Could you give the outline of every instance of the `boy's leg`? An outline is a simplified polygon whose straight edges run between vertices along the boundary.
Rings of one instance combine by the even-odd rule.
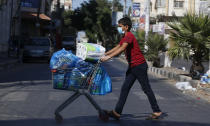
[[[126,77],[124,82],[121,88],[120,96],[115,108],[115,111],[119,114],[121,114],[125,103],[130,90],[134,83],[136,79],[136,78],[130,71],[129,69],[126,73]]]
[[[132,73],[135,74],[136,77],[141,85],[142,89],[147,96],[148,98],[153,111],[154,112],[161,112],[161,110],[160,110],[158,105],[154,94],[149,83],[147,72],[147,68],[148,68],[146,63],[139,65],[132,69]]]

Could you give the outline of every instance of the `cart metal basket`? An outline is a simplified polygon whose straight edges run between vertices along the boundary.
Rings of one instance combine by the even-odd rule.
[[[90,89],[93,83],[94,78],[98,71],[101,61],[99,60],[94,66],[87,76],[82,76],[82,75],[78,78],[68,78],[70,74],[72,74],[73,69],[77,69],[78,68],[66,69],[68,68],[57,69],[53,69],[52,72],[52,83],[54,88],[57,89],[68,90],[76,92],[71,96],[58,107],[57,108],[55,111],[55,119],[58,123],[62,122],[63,118],[62,117],[59,113],[71,103],[81,95],[85,95],[86,97],[89,101],[95,108],[98,112],[99,114],[99,118],[104,121],[108,121],[109,117],[106,111],[102,110],[100,107],[92,97],[90,94]]]

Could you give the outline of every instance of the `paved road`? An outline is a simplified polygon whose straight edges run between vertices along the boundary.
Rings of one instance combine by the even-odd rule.
[[[56,125],[67,126],[136,126],[178,126],[176,125],[185,126],[209,126],[210,122],[209,118],[210,112],[210,105],[203,101],[198,100],[189,96],[184,95],[171,84],[173,82],[164,78],[157,78],[151,74],[149,75],[151,84],[161,108],[164,112],[168,113],[169,116],[160,121],[148,121],[144,119],[151,111],[147,98],[143,93],[138,82],[136,82],[130,93],[123,111],[123,115],[120,121],[111,120],[105,123],[99,120],[97,112],[84,96],[82,96],[61,112],[64,119],[63,124],[56,124],[54,118],[54,111],[58,105],[59,105],[72,94],[72,92],[52,89],[51,82],[51,75],[49,71],[48,64],[42,63],[29,63],[14,67],[12,70],[2,71],[0,73],[0,126],[52,126]],[[116,58],[115,60],[103,64],[111,77],[113,84],[113,92],[104,96],[93,96],[102,108],[110,110],[113,109],[117,101],[119,95],[119,91],[122,83],[127,66]]]

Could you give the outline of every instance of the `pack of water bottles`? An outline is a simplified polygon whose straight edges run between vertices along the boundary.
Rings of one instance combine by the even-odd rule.
[[[112,89],[111,80],[108,74],[102,66],[100,65],[96,68],[94,63],[87,62],[76,56],[70,51],[68,51],[64,49],[61,50],[56,52],[55,52],[52,57],[50,61],[50,66],[52,73],[52,78],[53,88],[58,89],[68,90],[83,89],[87,89],[89,88],[91,94],[102,95],[106,94],[112,91]]]

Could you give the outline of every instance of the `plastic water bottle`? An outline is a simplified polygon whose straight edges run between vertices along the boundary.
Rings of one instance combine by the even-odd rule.
[[[80,86],[85,78],[85,75],[82,73],[76,68],[74,68],[71,73],[71,74],[69,82],[69,86],[71,87],[72,86],[76,88],[80,88]]]
[[[57,89],[55,88],[59,89],[62,89],[63,88],[64,78],[64,74],[60,73],[57,73],[53,75],[53,88]]]

